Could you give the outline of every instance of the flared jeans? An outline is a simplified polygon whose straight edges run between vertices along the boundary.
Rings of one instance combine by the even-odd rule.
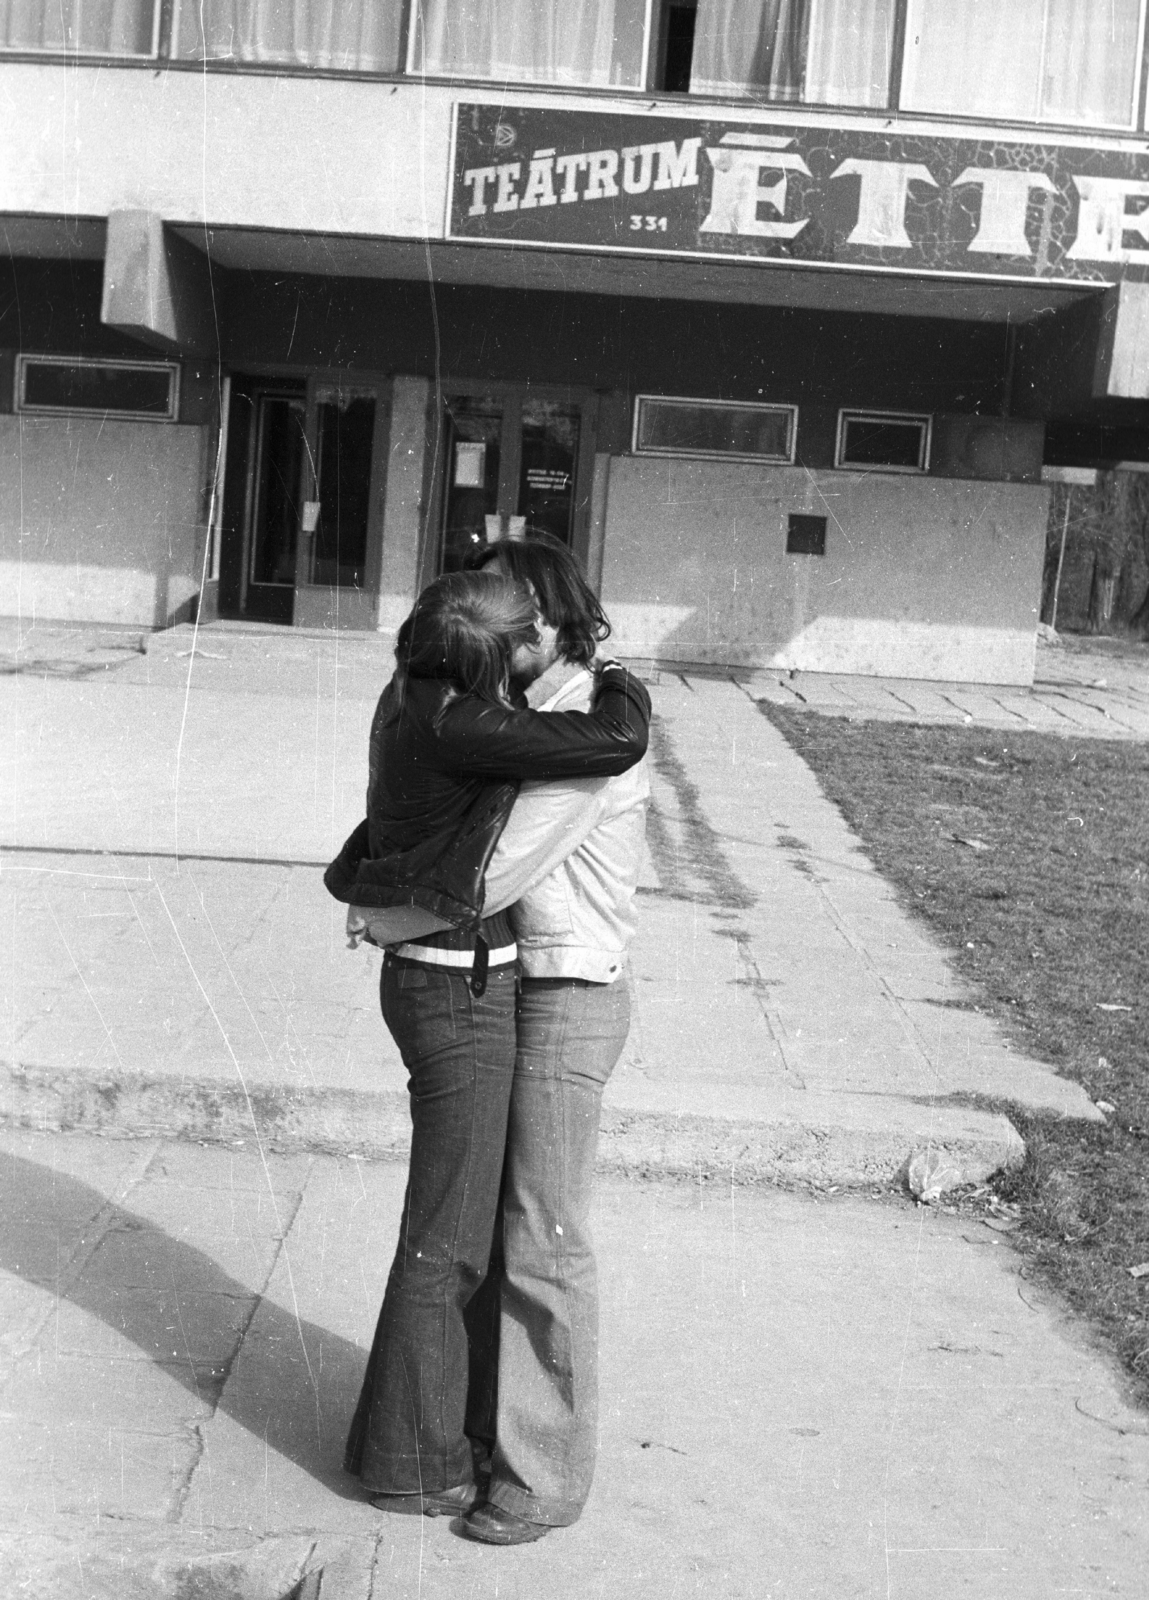
[[[598,1288],[589,1221],[603,1090],[625,1044],[631,1013],[626,976],[608,985],[565,979],[521,979],[516,1051],[503,1182],[501,1257],[497,1246],[481,1299],[498,1296],[498,1375],[490,1502],[526,1519],[558,1526],[576,1521],[591,1487],[597,1445]]]
[[[381,980],[382,1012],[407,1065],[413,1125],[410,1170],[398,1244],[344,1461],[371,1493],[430,1493],[471,1480],[474,1451],[491,1451],[490,1501],[532,1521],[563,1525],[576,1521],[591,1487],[597,1438],[597,1281],[589,1224],[602,1092],[626,1040],[630,1009],[625,977],[606,986],[567,979],[522,979],[516,1003],[516,968],[492,969],[484,996],[473,997],[464,971],[423,967],[387,956]]]
[[[493,1406],[494,1352],[489,1348],[488,1317],[474,1357],[469,1326],[471,1300],[487,1273],[499,1199],[516,1051],[516,966],[491,968],[483,995],[472,994],[467,970],[425,966],[386,955],[380,988],[383,1016],[408,1069],[412,1132],[409,1174],[397,1246],[345,1455],[345,1465],[371,1494],[431,1493],[472,1480],[471,1436],[485,1436]]]

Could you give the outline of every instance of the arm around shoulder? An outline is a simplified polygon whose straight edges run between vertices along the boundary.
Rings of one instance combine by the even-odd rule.
[[[600,673],[591,712],[517,710],[464,698],[448,708],[439,725],[439,746],[444,767],[456,768],[471,777],[553,780],[574,777],[614,776],[628,770],[644,756],[649,732],[650,702],[644,686],[624,668],[612,664]]]

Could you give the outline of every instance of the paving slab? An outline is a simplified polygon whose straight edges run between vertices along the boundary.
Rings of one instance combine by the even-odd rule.
[[[856,718],[1036,730],[1069,736],[1149,740],[1149,645],[1108,638],[1069,639],[1054,643],[1038,640],[1033,688],[766,670],[735,674],[756,698],[773,704]]]
[[[87,1375],[57,1353],[49,1320],[0,1387],[0,1570],[7,1592],[61,1600],[283,1599],[303,1575],[322,1571],[321,1600],[583,1597],[904,1600],[965,1594],[980,1600],[1042,1600],[1063,1592],[1094,1600],[1140,1597],[1149,1553],[1149,1423],[1125,1403],[1115,1372],[1049,1298],[1036,1291],[1007,1241],[975,1219],[892,1201],[800,1195],[711,1181],[673,1184],[604,1178],[593,1211],[602,1294],[600,1459],[595,1485],[581,1522],[529,1547],[502,1551],[462,1540],[456,1523],[377,1514],[340,1470],[341,1451],[397,1232],[404,1180],[402,1164],[263,1154],[0,1131],[0,1322],[23,1282],[19,1244],[5,1232],[5,1219],[41,1196],[55,1196],[60,1259],[88,1262],[87,1216],[152,1217],[152,1186],[185,1187],[181,1237],[169,1241],[194,1281],[218,1245],[221,1156],[234,1176],[234,1235],[261,1234],[264,1200],[293,1192],[302,1198],[262,1285],[218,1265],[218,1279],[255,1293],[256,1308],[222,1377],[195,1396],[177,1365],[90,1355]],[[83,1265],[60,1292],[66,1304],[90,1306]]]
[[[317,1540],[304,1534],[258,1537],[244,1530],[194,1530],[92,1519],[79,1527],[58,1517],[33,1530],[0,1522],[0,1571],[27,1600],[223,1600],[315,1600],[319,1594],[332,1600],[371,1600],[373,1541]]]

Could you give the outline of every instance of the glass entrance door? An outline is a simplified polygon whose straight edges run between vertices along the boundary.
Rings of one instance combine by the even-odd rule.
[[[473,391],[450,394],[445,402],[444,430],[446,477],[442,497],[440,571],[456,570],[463,566],[471,549],[502,535],[544,530],[570,545],[574,538],[579,510],[587,498],[584,402],[569,397],[551,398],[523,387],[490,392]]]
[[[382,403],[376,386],[317,382],[312,389],[308,435],[310,446],[304,477],[308,487],[302,510],[300,547],[296,569],[295,623],[319,627],[372,628],[375,623],[375,587],[370,580],[372,542],[379,518],[372,494],[376,461],[376,434]]]
[[[246,573],[241,596],[241,614],[252,619],[288,623],[292,622],[302,469],[305,453],[306,408],[303,394],[259,390],[252,397],[251,419],[252,441]]]
[[[581,408],[528,395],[523,400],[520,417],[520,463],[518,509],[529,527],[550,533],[569,545],[572,535],[581,425]]]
[[[384,454],[376,435],[386,423],[386,390],[375,384],[266,379],[232,375],[219,578],[219,615],[308,627],[374,628],[383,508],[375,471]]]
[[[487,518],[498,518],[500,502],[504,400],[500,395],[472,394],[449,398],[446,403],[447,482],[445,487],[442,538],[441,570],[447,572],[460,569],[473,549],[487,541]]]

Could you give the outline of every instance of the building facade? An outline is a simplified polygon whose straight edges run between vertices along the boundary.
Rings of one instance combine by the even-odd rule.
[[[161,627],[196,614],[309,627],[394,629],[421,585],[496,532],[541,526],[570,541],[600,588],[623,654],[661,659],[1018,683],[1031,681],[1051,466],[1099,466],[1149,457],[1149,185],[1143,0],[205,0],[15,0],[0,8],[2,301],[0,340],[0,613]]]

